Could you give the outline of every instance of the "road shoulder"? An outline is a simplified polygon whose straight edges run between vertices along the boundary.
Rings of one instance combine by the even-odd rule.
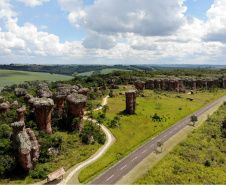
[[[116,183],[117,185],[124,184],[132,184],[136,179],[140,177],[151,168],[159,161],[165,156],[179,143],[188,136],[189,132],[190,133],[201,125],[208,117],[210,115],[216,111],[222,104],[225,100],[226,99],[223,100],[211,108],[206,112],[199,117],[198,118],[198,122],[196,122],[196,126],[195,127],[191,126],[187,126],[172,137],[167,141],[164,144],[163,148],[163,152],[159,154],[152,153],[140,163],[126,175],[119,181]]]

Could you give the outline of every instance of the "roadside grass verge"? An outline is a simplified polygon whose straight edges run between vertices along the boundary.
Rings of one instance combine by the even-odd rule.
[[[169,148],[174,148],[171,152],[163,155],[164,158],[157,163],[162,154],[160,156],[156,156],[156,154],[152,154],[148,157],[148,161],[142,161],[143,165],[140,165],[140,171],[143,171],[143,175],[132,183],[135,184],[225,184],[226,180],[226,155],[225,134],[223,134],[222,123],[226,117],[226,102],[221,107],[198,128],[188,135],[188,137],[180,142],[177,146],[174,145],[173,140],[171,141],[172,147],[170,145],[170,143],[166,144],[166,148],[163,146],[163,153]],[[131,179],[127,178],[120,180],[119,184],[122,183],[127,183],[132,184]],[[139,168],[131,170],[137,175],[138,174],[134,172]],[[184,132],[179,133],[183,138]],[[186,130],[193,128],[191,127],[187,127]],[[201,124],[197,123],[197,127]],[[131,172],[130,176],[133,174]],[[143,163],[146,162],[146,165]]]
[[[80,182],[86,182],[96,177],[99,173],[108,168],[127,155],[149,139],[157,135],[171,126],[199,109],[204,106],[225,95],[225,90],[218,90],[218,92],[199,92],[193,95],[183,94],[179,94],[183,97],[181,99],[174,97],[179,93],[171,92],[163,92],[160,94],[155,93],[150,90],[144,90],[145,97],[137,97],[137,107],[135,115],[127,115],[123,112],[125,109],[125,97],[120,95],[115,98],[109,98],[108,103],[109,109],[107,113],[107,119],[112,120],[115,116],[119,116],[121,125],[119,128],[109,128],[117,140],[103,157],[80,172],[79,178]],[[161,122],[151,120],[155,113],[162,118]],[[192,97],[194,100],[192,101],[185,99],[188,97]],[[120,89],[115,92],[123,91]],[[108,127],[107,123],[104,124]]]

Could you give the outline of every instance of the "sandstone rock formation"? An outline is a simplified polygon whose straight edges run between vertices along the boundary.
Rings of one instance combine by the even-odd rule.
[[[10,109],[14,108],[18,108],[19,106],[18,101],[14,101],[10,106]]]
[[[28,105],[30,110],[33,111],[34,111],[34,102],[35,102],[37,98],[32,98],[28,100]]]
[[[3,103],[5,100],[6,99],[2,96],[0,96],[0,103]]]
[[[14,92],[17,97],[24,96],[27,94],[27,90],[22,88],[16,88],[14,91]]]
[[[137,91],[135,90],[130,90],[125,93],[126,97],[126,109],[127,113],[132,114],[136,113],[135,112],[136,107],[136,103]]]
[[[76,117],[80,119],[80,120],[77,126],[77,128],[80,132],[83,128],[83,120],[84,112],[87,100],[86,96],[85,96],[81,94],[77,94],[73,93],[73,94],[67,96],[66,101],[67,103],[68,113],[74,117]]]
[[[32,130],[30,129],[25,129],[25,124],[22,120],[21,122],[16,122],[11,124],[11,125],[13,129],[13,148],[15,151],[20,163],[21,167],[27,172],[34,169],[38,161],[39,155],[39,146],[35,136]]]
[[[28,101],[33,98],[35,97],[31,96],[33,95],[27,94],[24,96],[24,100],[27,105],[28,105]]]
[[[52,97],[52,93],[49,89],[48,85],[45,83],[41,83],[43,84],[39,84],[39,90],[37,92],[37,96],[40,98],[51,98]]]
[[[77,84],[77,86],[80,90],[81,89],[83,88],[81,84]]]
[[[87,96],[87,95],[89,91],[89,89],[87,88],[82,88],[78,90],[78,94],[82,94],[86,96]]]
[[[108,90],[107,84],[104,84],[103,88],[104,90]]]
[[[145,88],[148,89],[154,89],[154,80],[150,79],[146,80],[145,84]]]
[[[17,114],[17,120],[18,122],[23,121],[24,121],[24,114],[26,110],[26,108],[27,107],[23,106],[21,108],[16,110]]]
[[[0,113],[7,113],[10,109],[10,105],[7,103],[1,103],[0,106]]]
[[[41,99],[36,99],[33,105],[35,109],[35,113],[36,123],[39,130],[46,131],[50,134],[52,134],[51,121],[51,115],[52,109],[54,105],[54,103],[52,99],[46,98],[39,98]]]
[[[222,82],[222,87],[225,88],[226,88],[226,78],[224,78]]]
[[[141,90],[143,91],[145,88],[145,82],[141,81],[136,81],[135,84],[136,89]]]

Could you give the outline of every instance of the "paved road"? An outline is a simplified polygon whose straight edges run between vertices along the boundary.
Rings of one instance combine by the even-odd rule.
[[[166,141],[175,134],[191,123],[190,120],[190,115],[166,130],[154,138],[153,138],[140,147],[122,160],[117,163],[112,167],[105,172],[100,175],[89,183],[90,184],[114,184],[117,182],[124,176],[128,173],[138,164],[145,158],[151,154],[157,147],[157,142],[159,141],[164,142]],[[194,116],[195,114],[198,118],[200,116],[212,107],[221,101],[226,98],[226,96],[223,97],[208,105],[193,113]]]

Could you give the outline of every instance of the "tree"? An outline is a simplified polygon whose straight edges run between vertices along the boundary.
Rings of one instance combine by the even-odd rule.
[[[102,109],[104,115],[106,115],[106,111],[109,110],[109,106],[108,105],[104,105]]]
[[[100,128],[104,121],[102,117],[100,116],[102,115],[98,115],[97,120],[97,122],[99,126],[99,130],[100,132]]]
[[[193,122],[193,126],[195,126],[195,122],[199,120],[198,119],[197,116],[193,115],[190,117],[191,122]]]
[[[159,147],[161,147],[161,153],[162,151],[163,142],[159,141],[157,143],[158,148]]]

